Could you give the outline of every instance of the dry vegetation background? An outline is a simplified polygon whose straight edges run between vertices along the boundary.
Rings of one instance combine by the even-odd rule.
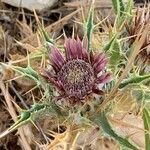
[[[37,50],[43,48],[41,40],[37,33],[38,28],[34,13],[26,9],[18,8],[0,2],[0,62],[7,62],[11,64],[22,66],[26,66],[28,62],[27,63],[27,53],[34,54],[38,51]],[[5,130],[16,120],[19,109],[19,107],[24,108],[29,107],[35,101],[39,101],[42,95],[36,89],[31,92],[27,92],[35,85],[32,81],[27,78],[19,78],[14,80],[18,75],[11,70],[0,66],[0,132]],[[36,12],[39,19],[43,24],[50,37],[56,38],[62,35],[64,30],[67,36],[71,36],[73,27],[74,27],[75,33],[82,37],[83,33],[83,29],[79,22],[83,22],[83,14],[86,16],[89,8],[90,0],[76,1],[78,0],[59,0],[53,7],[45,9],[40,12]],[[51,124],[51,120],[45,119],[38,122],[38,127],[39,131],[34,127],[30,124],[19,129],[19,137],[17,131],[15,131],[4,138],[0,140],[0,150],[20,150],[24,149],[28,150],[45,149],[47,142],[47,137],[53,141],[53,137],[49,134],[50,135],[45,135],[45,130],[50,130],[56,133],[65,131],[64,127],[57,129],[56,125]],[[95,16],[97,20],[101,20],[107,16],[108,16],[111,22],[114,18],[110,0],[100,1],[101,0],[96,0],[96,11]],[[103,139],[99,141],[101,144],[103,149],[113,149],[117,150],[118,148],[115,142],[109,139]],[[104,42],[107,36],[103,31],[103,27],[99,27],[100,37],[102,39],[97,39],[98,35],[96,33],[94,39],[95,46],[98,42],[100,46],[102,44],[98,41]],[[30,62],[34,68],[40,72],[41,60],[35,62],[34,60]],[[94,135],[96,138],[96,128],[92,132],[86,133],[87,139],[93,140],[89,138]],[[59,38],[56,43],[63,43],[63,38]],[[60,141],[62,137],[63,139],[63,134],[58,136]],[[137,5],[143,5],[142,1],[137,1],[142,3]],[[89,150],[91,148],[86,147],[85,150]],[[68,139],[70,138],[68,134]]]

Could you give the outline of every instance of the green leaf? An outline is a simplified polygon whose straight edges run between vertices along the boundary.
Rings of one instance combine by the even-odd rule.
[[[7,130],[0,134],[0,138],[1,138],[12,132],[22,126],[26,124],[31,122],[32,123],[34,124],[34,120],[35,121],[40,118],[46,115],[52,116],[56,118],[57,118],[57,114],[58,115],[56,111],[55,112],[55,108],[54,110],[51,105],[45,104],[39,104],[35,103],[37,104],[32,105],[30,109],[26,110],[23,110],[20,115],[18,120],[11,126]]]
[[[147,75],[139,76],[132,77],[128,79],[123,80],[121,83],[119,87],[120,89],[125,87],[126,86],[130,84],[136,83],[137,84],[142,82],[150,78],[150,74]]]
[[[123,0],[112,0],[113,6],[116,16],[116,28],[119,28],[123,26],[126,21],[129,21],[132,15],[131,16],[132,12],[133,4],[133,0],[128,0],[127,3],[124,3]]]
[[[143,111],[143,119],[145,131],[145,150],[150,150],[150,114],[146,108],[144,108]]]
[[[119,17],[118,22],[119,27],[125,24],[123,23],[125,22],[129,22],[131,20],[132,16],[133,0],[129,0],[125,6],[124,4],[124,10],[120,12],[123,12],[121,13],[121,17]]]
[[[9,129],[10,132],[15,131],[13,130],[17,129],[23,125],[27,124],[28,123],[34,121],[38,116],[38,118],[42,116],[38,114],[42,114],[40,113],[43,112],[47,109],[47,105],[45,104],[39,104],[35,103],[37,104],[32,105],[30,109],[22,111],[20,117]]]
[[[121,16],[125,10],[125,8],[124,4],[122,0],[120,0],[120,10]]]
[[[115,73],[117,70],[116,70],[120,62],[120,59],[121,61],[123,55],[122,54],[120,42],[117,38],[117,34],[116,34],[111,38],[110,42],[108,42],[104,48],[104,52],[107,52],[110,57],[109,62],[110,67],[113,72]]]
[[[134,88],[133,86],[132,94],[135,98],[136,97],[137,102],[141,102],[139,103],[144,102],[150,102],[150,91],[144,91],[144,89],[134,89]]]
[[[128,0],[128,2],[125,8],[125,10],[126,14],[127,14],[131,15],[132,13],[133,4],[133,0]]]
[[[38,74],[32,67],[28,66],[24,68],[25,67],[13,66],[12,65],[12,69],[13,69],[19,73],[30,78],[36,82],[38,86],[40,84],[40,80]]]
[[[109,63],[111,68],[114,73],[117,71],[117,68],[122,57],[121,48],[119,41],[116,39],[114,42],[112,49],[110,52],[110,58]]]
[[[51,44],[55,44],[54,43],[53,39],[50,38],[48,34],[44,29],[42,26],[40,29],[40,32],[42,36],[45,40],[47,42]]]
[[[34,112],[39,111],[44,109],[46,105],[40,104],[36,104],[32,105],[32,106],[30,110],[30,112]]]
[[[28,122],[29,122],[31,115],[32,114],[28,111],[23,111],[22,113],[21,111],[20,119],[11,126],[10,129],[11,132],[23,125],[27,123]]]
[[[122,11],[123,12],[125,8],[124,9],[124,4],[122,0],[112,0],[113,7],[116,14],[118,15],[122,15]]]
[[[113,130],[108,121],[104,113],[104,112],[102,113],[97,115],[96,114],[92,120],[99,126],[102,127],[103,131],[107,134],[112,137],[116,140],[122,145],[126,146],[126,147],[131,149],[134,150],[138,150],[138,148],[131,144],[127,139],[120,136],[114,131]]]
[[[8,134],[12,132],[17,129],[23,125],[24,125],[29,122],[30,118],[31,115],[29,111],[25,111],[21,113],[20,117],[11,127],[4,131],[5,132],[0,133],[0,139],[4,137]]]
[[[90,50],[92,39],[92,34],[94,27],[93,21],[94,15],[94,7],[92,3],[91,6],[88,16],[87,20],[85,24],[86,24],[85,28],[85,32],[87,36],[88,40],[88,50]]]
[[[112,49],[113,46],[116,39],[116,35],[114,35],[111,39],[104,47],[104,52],[107,52]]]

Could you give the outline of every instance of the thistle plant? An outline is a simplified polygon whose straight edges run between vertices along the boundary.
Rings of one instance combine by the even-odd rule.
[[[93,2],[85,23],[83,27],[86,35],[81,39],[78,36],[70,38],[65,37],[64,44],[60,45],[55,44],[55,39],[51,40],[41,25],[40,26],[40,32],[45,41],[46,51],[42,51],[38,57],[48,60],[49,64],[48,63],[42,68],[40,72],[32,68],[30,64],[24,68],[20,66],[15,66],[7,64],[2,65],[9,67],[18,73],[35,81],[35,87],[43,94],[41,101],[33,104],[29,109],[23,110],[20,107],[20,115],[17,121],[7,130],[0,134],[0,139],[11,132],[26,124],[31,123],[37,127],[37,121],[47,116],[58,126],[64,125],[66,129],[61,136],[58,132],[58,137],[54,132],[50,131],[49,134],[55,138],[53,142],[52,139],[48,144],[48,149],[57,149],[60,142],[65,143],[63,148],[76,149],[80,147],[77,147],[80,133],[84,131],[87,132],[92,126],[97,133],[98,133],[99,139],[103,137],[111,138],[117,142],[118,147],[125,149],[129,149],[136,150],[144,148],[148,150],[150,149],[150,113],[149,109],[150,91],[149,86],[150,74],[141,73],[136,60],[141,53],[147,37],[147,33],[150,29],[149,21],[145,21],[145,25],[141,27],[139,24],[139,20],[143,19],[143,13],[138,15],[139,18],[134,27],[131,23],[134,17],[133,14],[132,0],[129,0],[127,4],[125,4],[120,0],[112,0],[116,18],[113,28],[109,28],[110,34],[107,41],[103,44],[103,48],[92,49],[92,37],[97,30],[97,25],[94,25],[94,4]],[[145,145],[140,146],[139,143],[132,139],[131,134],[137,134],[135,133],[130,133],[127,135],[119,133],[116,128],[118,121],[122,125],[138,129],[135,125],[121,121],[128,113],[138,117],[133,114],[138,114],[143,119],[144,127],[142,128],[142,132],[145,137]],[[128,34],[131,36],[135,34],[137,35],[133,38],[123,36]],[[128,108],[121,107],[120,108],[119,103],[124,104]],[[128,45],[127,49],[123,49],[125,44]],[[30,62],[31,58],[29,53],[28,61]],[[149,16],[146,12],[146,20]],[[121,120],[116,119],[121,116]],[[55,123],[59,121],[59,125]],[[112,123],[117,122],[115,125]],[[98,145],[99,148],[102,145]]]
[[[107,59],[104,53],[99,53],[93,54],[93,52],[88,53],[88,39],[85,37],[81,43],[79,37],[76,41],[73,37],[73,39],[66,39],[65,44],[65,58],[63,57],[58,48],[54,46],[50,46],[51,51],[49,57],[51,65],[53,69],[51,70],[47,70],[45,71],[45,75],[51,83],[57,87],[61,93],[60,96],[56,97],[56,99],[63,99],[61,98],[70,99],[70,103],[81,102],[86,99],[89,95],[93,93],[103,95],[103,90],[98,88],[98,87],[101,83],[101,87],[110,80],[110,74],[106,72],[105,67],[108,60]]]

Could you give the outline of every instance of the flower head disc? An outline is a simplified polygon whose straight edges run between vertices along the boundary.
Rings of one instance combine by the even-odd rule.
[[[88,42],[86,38],[84,38],[82,42],[78,39],[77,40],[68,38],[65,43],[65,57],[61,54],[59,49],[54,46],[51,46],[50,61],[51,65],[53,69],[49,71],[45,71],[45,75],[49,80],[49,81],[57,87],[61,93],[61,98],[65,97],[70,98],[74,98],[76,101],[85,99],[85,97],[91,93],[102,94],[102,90],[98,88],[99,83],[100,84],[102,85],[108,82],[110,78],[110,74],[109,73],[105,73],[105,67],[107,63],[107,59],[105,55],[102,53],[97,54],[99,53],[94,54],[92,53],[88,53]]]
[[[86,96],[86,94],[91,92],[92,90],[92,86],[94,83],[94,72],[92,68],[89,64],[84,61],[79,59],[75,59],[75,60],[70,61],[65,64],[64,65],[58,73],[58,79],[62,84],[67,95],[81,99]]]

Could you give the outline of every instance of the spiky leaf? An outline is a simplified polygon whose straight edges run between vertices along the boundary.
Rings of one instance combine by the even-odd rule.
[[[42,39],[44,39],[47,43],[54,44],[54,43],[53,39],[50,38],[48,34],[43,27],[39,27],[39,29]]]
[[[120,89],[125,87],[126,86],[130,84],[136,83],[137,84],[149,79],[150,79],[150,73],[149,75],[145,75],[141,76],[137,75],[139,76],[132,77],[128,79],[123,80],[119,87]]]
[[[111,39],[104,47],[104,52],[107,52],[112,49],[113,46],[116,39],[116,35],[114,35]]]
[[[92,3],[90,10],[88,14],[87,20],[85,24],[86,25],[85,28],[85,34],[87,35],[88,41],[88,50],[90,50],[92,39],[92,34],[94,27],[93,20],[94,14],[94,10],[93,5]]]
[[[141,103],[141,102],[145,101],[143,102],[150,102],[150,91],[144,91],[144,89],[134,89],[133,88],[132,93],[136,98],[137,101]]]
[[[25,67],[13,66],[12,67],[13,69],[19,73],[25,76],[30,78],[36,82],[38,86],[40,83],[40,81],[38,73],[32,68],[33,67],[28,66],[24,68]]]
[[[143,119],[145,131],[145,150],[150,150],[150,115],[149,111],[145,108],[143,110]]]
[[[122,57],[121,51],[121,47],[119,41],[116,39],[114,42],[112,49],[110,52],[110,66],[113,72],[115,73],[117,70],[116,70]]]
[[[122,137],[116,133],[115,132],[112,128],[107,119],[104,112],[103,112],[100,114],[96,115],[94,119],[93,120],[98,126],[102,127],[103,131],[110,136],[116,140],[122,145],[126,146],[126,147],[131,149],[134,150],[138,150],[138,148],[132,144],[125,138]]]
[[[8,134],[12,132],[22,126],[26,124],[31,122],[32,123],[38,119],[39,119],[44,116],[46,115],[44,114],[49,115],[55,117],[57,117],[57,111],[54,111],[56,110],[52,108],[51,105],[43,104],[39,104],[35,103],[37,104],[32,105],[30,109],[29,110],[25,110],[21,112],[19,119],[9,128],[7,130],[0,134],[0,138],[2,138]]]
[[[124,4],[122,0],[112,0],[114,10],[117,15],[121,15],[124,10]]]

